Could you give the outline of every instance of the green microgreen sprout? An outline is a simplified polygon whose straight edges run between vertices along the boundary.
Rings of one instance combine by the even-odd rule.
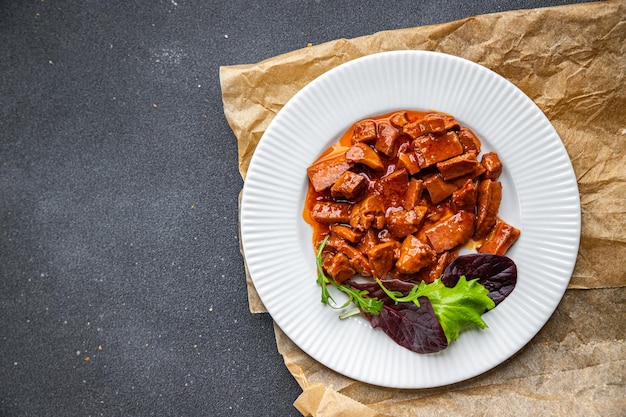
[[[321,302],[336,309],[343,309],[349,306],[352,302],[356,307],[341,314],[339,318],[343,319],[357,314],[361,311],[375,315],[378,315],[383,306],[383,301],[377,298],[365,297],[370,293],[365,290],[354,289],[344,284],[340,284],[325,275],[322,265],[322,252],[328,240],[329,236],[327,235],[319,246],[316,257],[317,263],[317,275],[318,273],[317,283],[322,287]],[[349,299],[342,305],[338,307],[329,290],[327,285],[331,285],[347,295]]]

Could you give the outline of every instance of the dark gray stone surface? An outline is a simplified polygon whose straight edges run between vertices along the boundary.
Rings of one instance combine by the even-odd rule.
[[[126,2],[30,0],[0,4],[0,416],[299,416],[292,403],[301,392],[277,353],[270,316],[250,314],[237,233],[237,196],[243,184],[237,169],[236,140],[223,115],[218,70],[221,65],[252,63],[291,50],[339,38],[350,38],[385,30],[445,22],[481,13],[573,3],[567,0],[378,2],[374,1],[268,1],[264,2],[171,0]]]

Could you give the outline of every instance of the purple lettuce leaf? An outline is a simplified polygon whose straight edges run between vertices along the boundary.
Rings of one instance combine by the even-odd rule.
[[[505,256],[483,253],[478,253],[459,256],[448,265],[443,272],[442,281],[444,285],[451,288],[455,286],[461,276],[464,275],[468,281],[478,278],[478,282],[486,288],[489,292],[489,296],[494,302],[496,306],[505,299],[514,289],[517,281],[517,269],[514,261]]]
[[[428,297],[419,297],[420,308],[413,303],[400,303],[394,306],[384,305],[378,316],[366,313],[362,314],[370,321],[372,327],[381,329],[393,340],[398,344],[414,352],[423,354],[439,352],[449,345],[444,331],[435,314]]]
[[[434,353],[445,349],[448,345],[447,338],[441,325],[435,314],[432,305],[427,297],[418,297],[419,307],[413,302],[396,303],[390,299],[380,286],[375,282],[367,282],[363,283],[352,283],[353,287],[369,291],[368,296],[378,298],[384,302],[383,308],[378,315],[362,313],[374,328],[379,328],[397,343],[402,346],[417,353]],[[384,281],[385,287],[391,291],[398,291],[405,295],[413,288],[414,284],[394,279]]]

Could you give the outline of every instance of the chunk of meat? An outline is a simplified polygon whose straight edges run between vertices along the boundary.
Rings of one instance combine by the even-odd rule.
[[[365,253],[374,246],[378,244],[379,240],[377,234],[377,230],[370,228],[363,234],[358,244],[358,249]]]
[[[372,275],[372,270],[368,260],[365,254],[358,249],[350,245],[346,245],[338,249],[347,256],[349,260],[351,266],[362,276],[366,277]]]
[[[389,213],[386,219],[386,227],[394,238],[403,238],[418,231],[425,216],[427,211],[427,207],[422,206],[418,206],[410,210],[400,210]]]
[[[359,163],[367,166],[375,170],[380,170],[384,168],[383,164],[379,156],[376,151],[366,144],[362,143],[356,143],[350,147],[345,156],[348,162],[353,163]]]
[[[440,202],[465,185],[467,181],[479,176],[485,171],[481,164],[477,164],[474,172],[464,176],[447,181],[443,179],[443,177],[440,173],[428,175],[424,177],[424,184],[430,196],[432,202],[435,204]]]
[[[407,170],[409,174],[414,175],[420,171],[420,162],[422,159],[420,155],[413,150],[406,150],[408,151],[398,152],[398,164],[397,162],[398,167],[403,168]]]
[[[451,202],[451,207],[454,212],[462,211],[475,212],[476,205],[477,199],[477,190],[472,179],[468,179],[462,187],[452,193]]]
[[[432,174],[424,177],[424,185],[430,197],[432,203],[436,204],[442,201],[451,195],[452,193],[460,188],[456,183],[452,182],[446,182],[440,174]]]
[[[332,158],[323,160],[308,167],[307,172],[310,181],[315,191],[320,192],[329,188],[347,171],[352,168],[354,164],[351,162],[347,161],[345,154],[343,154]]]
[[[408,117],[406,112],[398,112],[391,115],[389,119],[391,124],[396,127],[400,128],[409,122]]]
[[[349,223],[352,228],[358,231],[364,232],[371,227],[378,229],[383,229],[385,222],[385,209],[382,198],[376,194],[372,194],[354,205],[351,213],[349,217]]]
[[[479,163],[474,152],[467,152],[438,163],[436,164],[437,168],[442,175],[444,180],[448,181],[460,177],[473,173],[476,169]]]
[[[394,265],[395,261],[395,242],[390,241],[376,245],[367,251],[367,256],[372,270],[373,276],[381,279],[385,278]]]
[[[431,245],[437,253],[440,253],[454,248],[465,243],[471,238],[474,233],[475,225],[474,227],[475,218],[474,214],[468,212],[462,211],[437,223],[426,230],[425,233]]]
[[[377,236],[379,243],[393,241],[398,241],[391,234],[388,229],[383,229],[379,231],[378,232]]]
[[[331,233],[328,239],[326,244],[325,249],[333,249],[337,250],[342,247],[348,244],[345,239],[344,239],[340,236],[336,234]]]
[[[458,136],[463,148],[464,152],[473,152],[479,154],[481,150],[481,143],[479,139],[470,129],[466,128],[461,128],[459,132]]]
[[[459,130],[461,126],[454,116],[448,114],[444,114],[440,113],[441,114],[437,114],[437,116],[442,117],[444,121],[445,130]]]
[[[416,281],[424,281],[427,283],[431,283],[442,276],[445,269],[451,262],[455,259],[456,255],[454,252],[446,251],[437,255],[437,261],[435,265],[429,268],[421,270],[413,279]]]
[[[485,170],[482,164],[480,164],[480,163],[476,165],[474,172],[462,178],[475,178],[481,175],[485,172]]]
[[[367,179],[363,176],[350,171],[345,171],[333,185],[331,188],[331,196],[336,199],[339,198],[344,198],[350,200],[356,199],[367,187]]]
[[[374,191],[381,197],[385,208],[403,206],[407,192],[409,183],[409,179],[407,171],[403,169],[399,169],[379,179],[374,185]]]
[[[418,205],[421,199],[424,187],[423,180],[414,178],[411,178],[409,182],[405,199],[404,208],[408,210],[412,209]]]
[[[378,126],[378,137],[374,145],[377,150],[382,153],[388,156],[392,156],[396,154],[397,142],[399,135],[398,130],[388,123],[382,122]]]
[[[358,242],[361,240],[363,233],[355,231],[355,230],[348,226],[344,225],[337,224],[333,224],[330,228],[331,233],[341,237],[347,241],[354,243]]]
[[[435,264],[437,260],[436,252],[429,245],[422,242],[416,237],[413,235],[409,235],[404,240],[400,249],[400,254],[395,266],[398,272],[405,274],[409,274],[416,273],[423,269],[431,266]]]
[[[337,235],[331,234],[327,242],[326,247],[330,248],[342,253],[348,258],[350,265],[356,272],[363,276],[371,276],[372,272],[367,258],[361,250],[353,246]]]
[[[415,147],[421,154],[423,158],[422,169],[463,153],[463,148],[459,140],[456,132],[451,131],[444,134],[438,135],[429,134],[418,137],[414,142]]]
[[[503,166],[496,152],[490,152],[485,154],[484,154],[481,160],[481,163],[485,170],[483,177],[487,179],[496,181],[502,172]]]
[[[324,224],[339,223],[346,223],[350,221],[351,205],[347,203],[329,202],[316,202],[311,210],[311,216],[314,220]]]
[[[431,225],[444,218],[448,217],[454,213],[451,212],[449,200],[442,203],[434,205],[428,205],[428,211],[425,220]]]
[[[499,219],[498,219],[495,225],[487,236],[483,244],[479,247],[478,252],[485,253],[489,253],[499,255],[504,255],[508,250],[517,240],[521,234],[520,230]]]
[[[477,240],[484,238],[495,225],[502,197],[502,186],[500,182],[487,179],[480,182],[478,186],[477,211],[476,228],[474,238]]]
[[[348,257],[344,254],[340,252],[334,253],[336,254],[327,253],[323,256],[322,263],[322,268],[328,276],[338,283],[341,283],[347,279],[355,275],[356,271],[350,264]]]
[[[445,132],[446,128],[446,123],[444,118],[438,115],[427,114],[422,118],[406,124],[402,127],[403,133],[414,139],[424,135],[432,133],[439,134]]]
[[[364,142],[368,142],[373,141],[377,138],[376,126],[376,122],[372,120],[361,120],[355,124],[353,131],[352,139],[352,143]]]

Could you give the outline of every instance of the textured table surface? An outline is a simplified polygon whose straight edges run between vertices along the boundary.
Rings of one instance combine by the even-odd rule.
[[[0,3],[0,364],[0,416],[300,416],[292,404],[301,391],[277,352],[270,315],[249,313],[244,272],[237,233],[237,197],[243,183],[237,169],[236,140],[223,114],[218,74],[219,66],[252,63],[311,44],[388,30],[450,21],[478,14],[572,3],[566,0],[480,1],[470,5],[462,0],[410,2],[239,1],[207,2],[179,0],[116,2],[34,0]]]

